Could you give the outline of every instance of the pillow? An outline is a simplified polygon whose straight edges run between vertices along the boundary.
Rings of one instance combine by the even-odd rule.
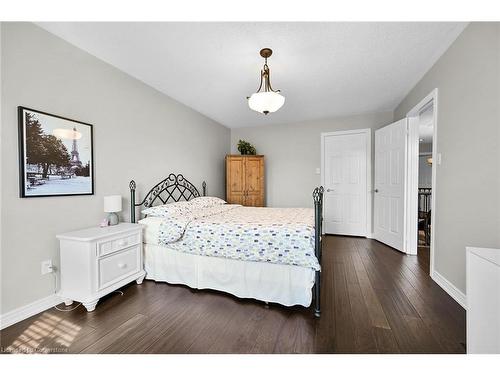
[[[206,208],[226,204],[227,202],[217,197],[197,197],[189,201],[192,207],[199,208]]]
[[[142,214],[155,217],[169,217],[173,216],[186,215],[191,213],[192,207],[189,203],[190,202],[183,201],[179,202],[175,202],[162,205],[154,206],[141,211]]]

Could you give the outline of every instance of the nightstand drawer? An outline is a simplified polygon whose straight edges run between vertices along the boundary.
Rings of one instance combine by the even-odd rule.
[[[100,242],[98,245],[98,257],[103,256],[126,248],[135,245],[139,244],[140,240],[140,233],[136,233],[131,235],[125,236],[117,239],[111,240],[104,242]]]
[[[141,246],[135,246],[128,249],[102,258],[98,260],[98,268],[99,280],[98,289],[102,289],[110,285],[131,274],[137,273],[141,268],[139,262],[141,258],[140,255]]]

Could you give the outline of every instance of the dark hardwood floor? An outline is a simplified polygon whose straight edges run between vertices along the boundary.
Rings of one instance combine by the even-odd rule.
[[[322,317],[315,320],[311,310],[299,307],[289,308],[273,305],[267,310],[262,302],[250,300],[240,300],[229,295],[212,291],[194,291],[186,287],[146,281],[141,285],[131,284],[123,289],[123,296],[116,292],[101,300],[94,312],[87,313],[82,306],[70,312],[61,312],[53,308],[1,331],[2,352],[101,353],[465,353],[465,311],[435,283],[428,277],[428,255],[407,256],[373,240],[328,235],[324,240],[322,288]]]

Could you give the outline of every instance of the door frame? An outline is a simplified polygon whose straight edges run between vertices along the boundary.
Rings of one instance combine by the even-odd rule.
[[[321,159],[320,163],[321,185],[325,187],[324,158],[324,148],[325,138],[328,136],[335,136],[359,134],[364,134],[366,142],[366,188],[367,186],[366,214],[365,237],[372,238],[372,210],[373,201],[372,169],[372,128],[363,128],[365,129],[346,130],[342,131],[324,132],[320,133],[321,145]]]
[[[418,123],[415,119],[421,111],[432,102],[433,108],[433,128],[432,157],[433,161],[432,166],[432,178],[431,187],[432,191],[431,208],[431,220],[432,226],[430,242],[430,264],[429,271],[431,278],[434,273],[435,245],[436,221],[436,190],[437,182],[436,177],[437,165],[441,165],[441,154],[437,152],[438,103],[438,89],[435,88],[406,114],[409,126],[409,144],[419,144]],[[415,250],[414,254],[417,254],[418,238],[418,160],[419,154],[416,146],[416,150],[409,148],[408,153],[408,182],[408,197],[406,215],[406,219],[409,224],[406,229],[407,248]]]

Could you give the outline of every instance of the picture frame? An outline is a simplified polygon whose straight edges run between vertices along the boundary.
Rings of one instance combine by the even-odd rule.
[[[83,122],[26,107],[18,106],[19,150],[19,185],[21,198],[90,195],[94,195],[93,136],[93,125]]]

